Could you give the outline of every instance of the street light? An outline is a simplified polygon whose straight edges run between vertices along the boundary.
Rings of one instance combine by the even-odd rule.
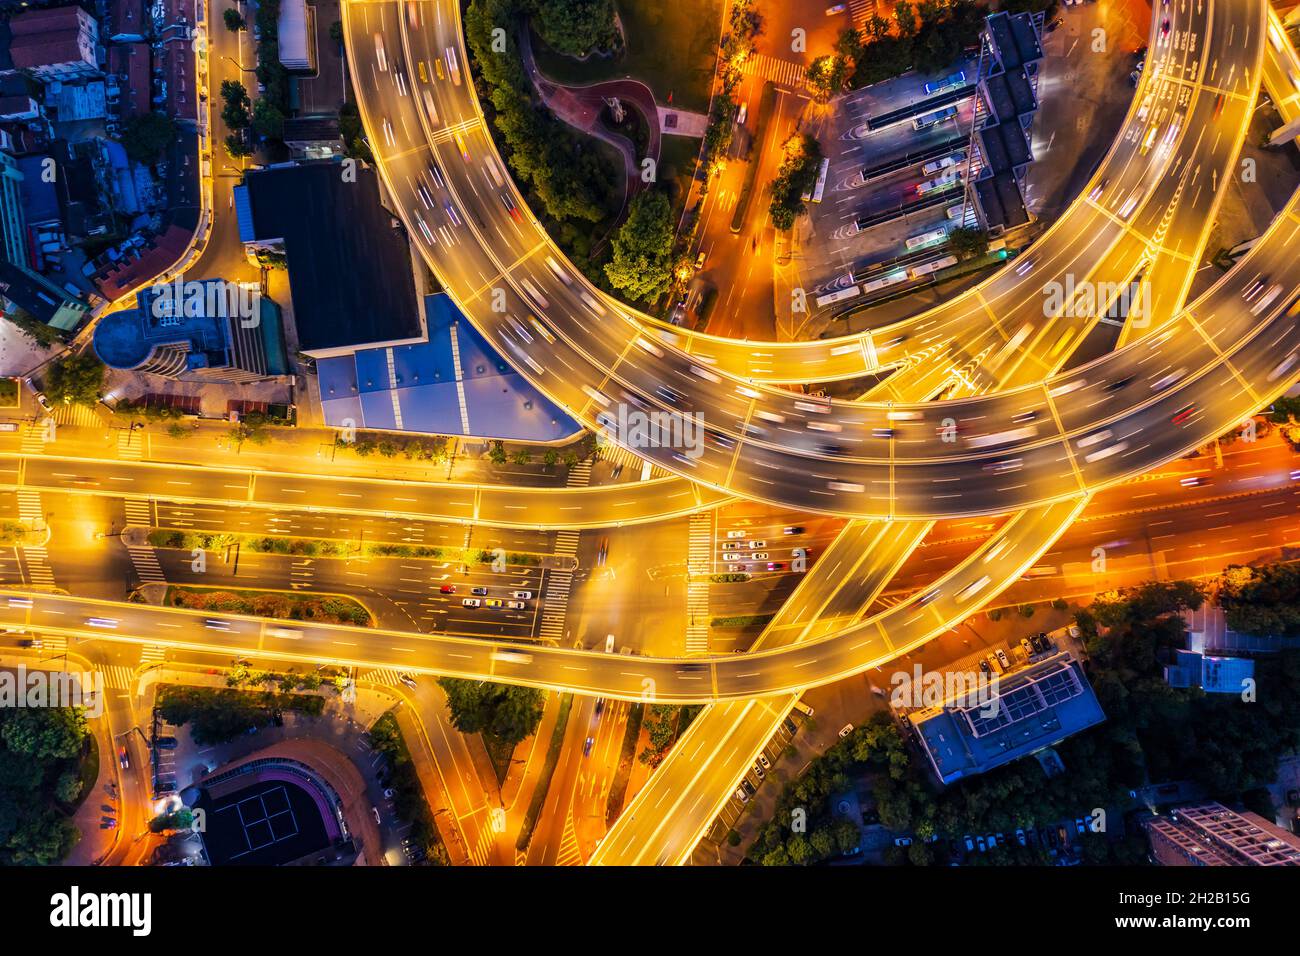
[[[256,68],[248,68],[244,67],[237,61],[228,55],[223,54],[221,58],[228,61],[238,69],[243,72],[250,73],[256,73]]]

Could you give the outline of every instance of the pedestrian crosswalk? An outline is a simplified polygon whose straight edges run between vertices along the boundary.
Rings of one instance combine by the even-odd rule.
[[[689,528],[688,561],[686,653],[708,653],[709,612],[709,575],[711,570],[714,516],[710,511],[691,515]]]
[[[62,403],[55,406],[53,416],[58,425],[65,426],[98,427],[102,425],[102,421],[94,408],[78,404]]]
[[[565,636],[565,625],[573,575],[572,571],[552,570],[547,576],[543,598],[544,602],[539,630],[540,639],[560,642]],[[576,556],[580,537],[578,532],[568,530],[557,532],[555,542],[555,554],[563,558]],[[566,487],[585,487],[590,483],[592,460],[583,460],[571,468],[566,483]]]
[[[127,497],[123,501],[127,525],[133,525],[147,527],[154,527],[153,505],[150,499],[135,497]]]
[[[135,672],[130,668],[124,665],[110,665],[103,669],[105,685],[108,689],[118,691],[127,691],[132,689],[135,681]]]
[[[143,449],[145,438],[145,432],[130,428],[119,428],[117,444],[119,458],[126,460],[141,460],[143,456]]]
[[[46,659],[64,654],[67,649],[67,638],[59,635],[42,635],[40,639],[40,649],[42,657]]]
[[[756,53],[747,58],[741,69],[743,75],[754,75],[791,89],[802,89],[805,84],[805,68],[803,64],[781,59],[764,54]]]
[[[44,518],[40,493],[35,491],[19,489],[16,493],[20,521],[26,522],[32,529],[41,528],[44,524]]]
[[[869,19],[876,14],[876,0],[848,0],[849,12],[852,24],[857,29],[861,30]]]
[[[45,420],[37,420],[27,425],[23,433],[21,447],[22,453],[28,455],[40,454],[44,452],[45,445],[50,436],[50,430]]]
[[[127,548],[132,564],[141,583],[164,583],[166,579],[154,549],[150,546],[127,544]]]
[[[45,587],[54,587],[55,583],[54,575],[48,563],[48,556],[46,548],[37,546],[22,547],[22,558],[26,568],[26,579],[30,585]]]
[[[394,670],[386,669],[376,669],[374,670],[362,673],[359,677],[359,681],[393,687],[398,686],[401,682],[400,677],[400,673]]]
[[[629,450],[615,445],[609,445],[602,450],[601,457],[615,467],[622,465],[626,470],[639,476],[643,468],[644,460]],[[650,477],[662,477],[668,473],[656,467],[651,467]]]
[[[149,644],[143,646],[141,650],[141,664],[149,664],[165,659],[166,651],[166,647],[156,644]]]

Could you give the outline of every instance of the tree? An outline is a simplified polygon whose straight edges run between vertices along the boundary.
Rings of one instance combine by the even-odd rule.
[[[484,733],[492,735],[507,745],[514,745],[534,733],[541,719],[545,698],[544,693],[538,689],[451,678],[441,678],[438,682],[446,693],[453,726],[462,733]]]
[[[130,158],[140,163],[147,164],[154,162],[163,149],[174,139],[176,131],[175,124],[171,118],[162,113],[152,112],[137,115],[125,121],[122,127],[121,142]]]
[[[46,384],[46,392],[51,401],[57,403],[93,406],[99,401],[103,390],[105,367],[94,355],[88,352],[81,355],[69,355],[54,363],[50,368]]]
[[[632,201],[629,216],[612,241],[612,260],[605,265],[605,274],[614,287],[624,292],[633,300],[654,301],[667,291],[671,284],[672,247],[674,238],[670,204],[662,191],[648,191],[638,194]]]
[[[508,456],[505,450],[502,442],[498,440],[491,443],[488,452],[488,458],[494,464],[499,466],[507,464]]]
[[[988,236],[986,232],[975,227],[960,226],[949,230],[948,235],[948,247],[959,259],[964,260],[978,257],[988,253]]]
[[[614,0],[532,0],[533,22],[539,36],[555,51],[576,57],[584,57],[592,52],[612,47],[617,38],[614,22]]]
[[[245,141],[242,137],[236,134],[231,134],[226,136],[223,144],[226,154],[232,158],[240,158],[252,155],[253,149]]]
[[[279,108],[267,98],[259,98],[253,106],[251,120],[254,130],[261,136],[267,139],[280,139],[283,134],[284,115]]]
[[[769,213],[774,227],[780,230],[789,230],[797,218],[807,208],[801,197],[812,190],[815,184],[821,156],[819,146],[812,136],[805,134],[792,136],[784,145],[784,157],[776,178],[770,186],[771,198]]]
[[[222,111],[223,122],[232,130],[239,130],[247,128],[250,124],[249,106],[251,102],[246,89],[241,82],[233,80],[224,80],[221,85],[220,94],[225,104]]]
[[[10,752],[26,754],[39,760],[75,758],[80,752],[88,730],[84,713],[77,709],[65,707],[16,708],[0,727],[0,738]]]
[[[223,18],[225,25],[230,32],[237,32],[245,28],[246,24],[244,18],[237,9],[229,8],[223,12]]]

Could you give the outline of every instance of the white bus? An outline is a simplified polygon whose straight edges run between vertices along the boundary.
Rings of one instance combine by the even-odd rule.
[[[886,288],[897,284],[907,280],[907,270],[902,267],[882,277],[863,284],[861,288],[864,294]]]
[[[846,288],[822,295],[816,298],[815,302],[818,307],[823,307],[838,302],[847,300],[856,297],[862,292],[857,285],[853,285]]]
[[[946,214],[948,219],[952,221],[965,220],[966,208],[965,204],[956,204],[948,208]]]
[[[947,77],[940,81],[925,84],[925,93],[929,96],[935,95],[957,89],[964,85],[966,81],[964,71],[960,71]]]
[[[905,245],[908,251],[914,251],[944,242],[948,236],[945,228],[940,228],[906,239]]]
[[[910,275],[913,279],[925,276],[952,265],[956,264],[958,260],[956,256],[949,255],[914,267],[910,271]]]
[[[948,106],[916,117],[913,121],[914,130],[923,130],[955,117],[958,111],[956,106]]]
[[[829,165],[829,159],[823,158],[821,162],[814,190],[812,194],[812,202],[816,203],[820,203],[822,199],[827,177]]]
[[[962,177],[961,170],[950,170],[932,179],[918,184],[916,188],[919,195],[924,195],[936,190],[940,191],[948,189],[960,184]]]
[[[923,174],[929,176],[965,160],[965,154],[961,152],[957,152],[925,164],[922,168]]]

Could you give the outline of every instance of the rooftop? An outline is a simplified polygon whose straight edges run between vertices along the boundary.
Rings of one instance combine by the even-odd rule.
[[[1106,718],[1079,663],[1065,651],[1002,675],[985,701],[952,698],[940,706],[918,710],[908,715],[940,781],[946,784],[967,776],[979,774],[1051,745]]]
[[[282,166],[251,172],[235,193],[240,233],[245,242],[270,244],[282,242],[287,260],[295,323],[301,350],[311,353],[422,339],[423,333],[407,239],[380,202],[377,175],[369,168],[358,169],[356,182],[344,182],[338,163],[326,161]]]
[[[581,427],[528,383],[461,315],[448,296],[439,293],[425,298],[429,335],[426,343],[360,351],[348,356],[320,359],[317,364],[319,390],[326,422],[340,428],[350,421],[360,428],[539,442],[555,441],[575,434]]]

